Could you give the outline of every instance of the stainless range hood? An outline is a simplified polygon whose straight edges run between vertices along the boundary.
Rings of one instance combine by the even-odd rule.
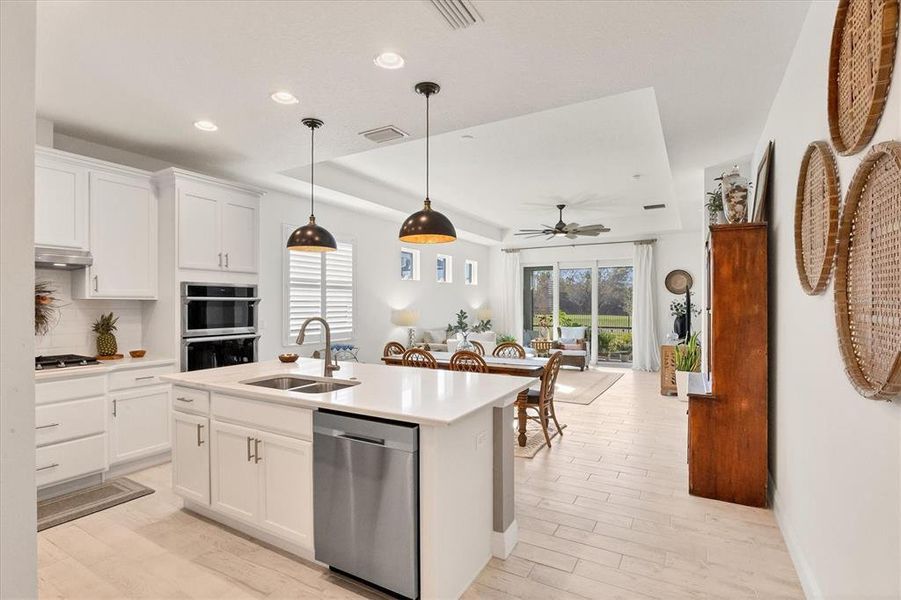
[[[35,266],[38,268],[45,268],[65,270],[75,270],[84,268],[92,265],[93,261],[93,257],[89,251],[70,249],[64,249],[44,247],[35,247]]]

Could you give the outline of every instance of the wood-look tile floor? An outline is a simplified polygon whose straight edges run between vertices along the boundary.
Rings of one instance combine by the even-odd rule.
[[[683,598],[804,598],[799,583],[772,512],[692,497],[687,494],[686,443],[686,405],[658,394],[658,375],[629,372],[591,405],[558,404],[558,415],[567,426],[564,436],[533,459],[516,459],[516,507],[521,536],[511,558],[491,561],[464,596],[468,599]],[[130,476],[158,491],[153,495],[38,533],[40,598],[375,598],[380,596],[317,567],[261,544],[207,520],[180,510],[181,502],[170,490],[170,468],[165,464]]]

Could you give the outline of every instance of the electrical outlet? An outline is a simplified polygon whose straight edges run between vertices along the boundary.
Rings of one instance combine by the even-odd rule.
[[[482,431],[477,434],[476,440],[476,450],[479,450],[485,446],[487,441],[487,431]]]

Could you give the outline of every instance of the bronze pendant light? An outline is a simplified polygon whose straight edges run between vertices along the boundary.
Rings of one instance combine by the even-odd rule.
[[[457,236],[454,226],[446,216],[432,209],[429,194],[429,97],[441,91],[438,84],[430,82],[420,82],[413,89],[426,97],[426,195],[423,209],[409,216],[402,225],[398,238],[405,243],[422,244],[445,243],[455,241]]]
[[[292,250],[310,252],[329,252],[337,250],[337,244],[332,234],[322,227],[316,224],[314,213],[314,171],[315,167],[314,152],[314,138],[315,130],[323,125],[323,121],[313,118],[304,118],[301,123],[311,129],[311,176],[310,183],[311,189],[310,196],[311,212],[308,224],[294,230],[287,240],[287,249]]]

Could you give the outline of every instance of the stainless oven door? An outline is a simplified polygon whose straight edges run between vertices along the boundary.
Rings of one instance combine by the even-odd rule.
[[[191,371],[257,362],[258,342],[260,335],[234,335],[182,338],[181,371]]]
[[[190,296],[182,298],[182,337],[231,335],[236,334],[251,334],[256,332],[257,314],[257,306],[260,299],[256,297],[215,297]]]

